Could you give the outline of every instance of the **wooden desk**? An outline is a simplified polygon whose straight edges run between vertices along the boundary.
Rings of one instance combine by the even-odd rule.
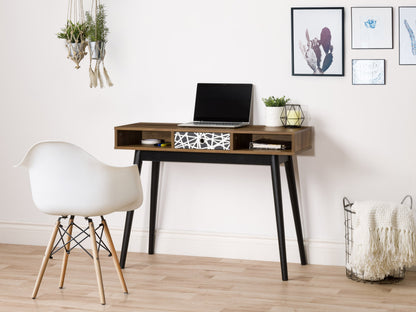
[[[197,128],[179,127],[175,124],[159,123],[137,123],[133,124],[115,127],[115,149],[135,150],[134,163],[138,165],[140,172],[143,161],[151,161],[152,165],[148,254],[154,254],[155,228],[160,165],[161,161],[172,162],[186,162],[209,163],[264,165],[271,166],[271,173],[277,229],[282,277],[284,281],[288,279],[281,188],[280,168],[279,164],[284,163],[297,237],[301,263],[303,265],[307,263],[305,254],[294,170],[292,157],[312,147],[312,127],[293,128],[254,126],[233,129],[219,128]],[[200,149],[180,149],[174,147],[175,134],[186,132],[202,134],[209,133],[226,135],[229,141],[226,150]],[[249,149],[249,142],[259,139],[272,139],[287,142],[290,148],[285,150],[257,150]],[[127,253],[134,211],[128,211],[126,217],[120,262],[121,268],[125,267]],[[172,142],[170,147],[159,147],[142,145],[141,140],[151,138],[162,139],[166,142]]]

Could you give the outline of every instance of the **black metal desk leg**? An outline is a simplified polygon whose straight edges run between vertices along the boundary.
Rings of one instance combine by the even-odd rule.
[[[285,162],[285,167],[288,184],[289,191],[291,202],[295,226],[301,263],[302,265],[306,265],[307,263],[304,245],[303,238],[299,206],[296,187],[295,172],[294,174],[293,160],[292,156],[289,156],[289,160]]]
[[[149,239],[148,254],[154,254],[155,236],[155,231],[156,215],[157,205],[158,187],[159,181],[160,161],[152,161],[151,187],[150,211],[149,232]]]
[[[120,266],[123,270],[125,267],[125,265],[128,248],[131,231],[132,224],[134,212],[134,210],[126,212],[126,216],[124,230],[123,237],[122,248],[120,256]]]
[[[121,268],[124,268],[125,266],[126,259],[128,248],[131,231],[132,223],[134,214],[134,210],[130,211],[129,210],[126,214],[125,224],[124,229],[122,246],[120,258],[120,264]],[[133,163],[138,165],[138,169],[140,173],[141,172],[142,162],[140,159],[140,151],[135,151],[134,161]]]
[[[284,224],[282,204],[280,171],[278,156],[274,155],[271,158],[271,171],[272,179],[275,210],[277,228],[279,245],[280,260],[282,277],[283,282],[288,280],[287,263],[285,241],[285,237]]]

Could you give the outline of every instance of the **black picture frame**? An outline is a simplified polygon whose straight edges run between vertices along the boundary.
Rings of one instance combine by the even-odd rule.
[[[352,85],[386,85],[386,65],[385,59],[352,59]]]
[[[393,49],[393,7],[384,6],[382,7],[351,7],[351,49]]]
[[[416,65],[416,28],[413,23],[408,23],[406,27],[407,19],[412,16],[414,22],[416,21],[416,6],[400,6],[398,11],[399,11],[398,25],[399,31],[399,65]]]
[[[344,76],[344,7],[295,7],[291,9],[291,37],[292,59],[292,76]]]

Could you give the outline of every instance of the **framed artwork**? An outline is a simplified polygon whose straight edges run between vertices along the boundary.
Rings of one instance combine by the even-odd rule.
[[[393,49],[393,7],[351,7],[351,39],[352,49]]]
[[[385,59],[352,59],[352,85],[385,85]]]
[[[416,65],[416,41],[415,37],[416,33],[416,7],[399,7],[399,65]]]
[[[291,8],[292,56],[292,76],[344,76],[344,7],[305,7],[303,8]]]

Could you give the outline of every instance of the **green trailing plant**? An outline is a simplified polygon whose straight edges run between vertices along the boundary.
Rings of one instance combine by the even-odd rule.
[[[69,41],[72,43],[80,42],[84,39],[85,39],[87,34],[88,28],[88,26],[86,22],[82,23],[78,22],[75,23],[69,20],[68,19],[66,26],[60,30],[62,31],[57,34],[58,39],[64,39]]]
[[[96,13],[95,20],[90,12],[85,12],[86,19],[86,23],[88,27],[87,36],[90,42],[95,42],[99,41],[106,42],[109,31],[108,27],[106,25],[106,14],[104,5],[100,4],[97,8]]]
[[[290,98],[285,98],[285,96],[278,98],[273,97],[275,96],[271,96],[267,98],[262,98],[263,102],[264,102],[266,107],[281,107],[286,105],[290,100]]]

